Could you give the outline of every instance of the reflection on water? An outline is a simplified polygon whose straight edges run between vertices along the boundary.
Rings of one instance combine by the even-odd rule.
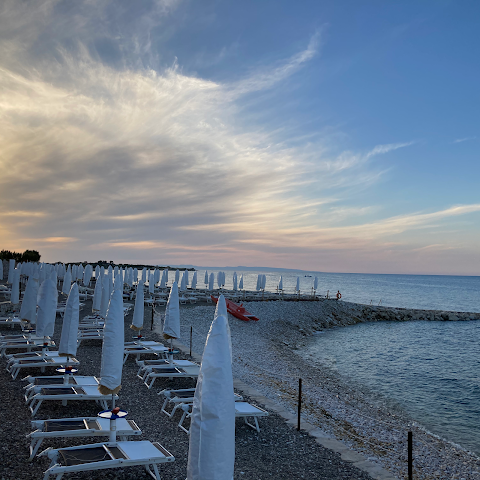
[[[308,360],[318,362],[331,368],[402,406],[406,412],[429,430],[480,455],[480,383],[478,375],[480,368],[479,348],[480,321],[460,322],[415,322],[403,323],[387,322],[359,324],[349,327],[328,330],[322,335],[313,337],[304,353]]]

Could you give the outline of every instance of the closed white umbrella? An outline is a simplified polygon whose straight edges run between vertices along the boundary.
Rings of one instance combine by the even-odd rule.
[[[283,291],[283,278],[281,275],[278,283],[278,289],[279,291]]]
[[[155,291],[155,287],[154,274],[150,274],[149,279],[149,293],[153,295]]]
[[[319,277],[315,276],[314,281],[314,285],[313,287],[315,291],[318,289],[318,278]]]
[[[39,281],[40,286],[46,278],[46,274],[45,269],[43,264],[42,263],[39,267],[38,275]]]
[[[258,274],[257,277],[256,289],[257,291],[261,289],[261,282],[262,284],[261,278],[261,274]]]
[[[113,290],[119,290],[122,294],[123,297],[123,284],[121,276],[120,272],[119,274],[118,272],[115,278],[113,286]]]
[[[110,275],[110,277],[113,273],[113,269],[111,265],[109,265],[108,268],[108,275]]]
[[[214,286],[214,274],[212,273],[210,273],[208,287],[209,290],[213,290]]]
[[[4,281],[3,280],[3,260],[0,259],[0,280]]]
[[[163,330],[163,336],[167,339],[180,338],[180,312],[179,303],[178,286],[176,281],[172,285],[166,307],[165,314],[165,318]]]
[[[180,277],[180,271],[177,269],[175,272],[175,282],[178,284]]]
[[[159,269],[155,269],[154,272],[154,283],[157,284],[159,283],[160,279],[160,271]]]
[[[147,270],[148,269],[144,268],[143,267],[142,272],[141,280],[145,283],[147,279]]]
[[[264,273],[262,276],[262,281],[261,286],[262,290],[265,290],[266,286],[266,276]]]
[[[135,268],[133,270],[133,283],[138,283],[138,270],[139,269]]]
[[[180,287],[180,291],[185,291],[187,288],[187,277],[186,270],[185,270],[182,275],[182,277]]]
[[[167,271],[168,270],[163,270],[162,272],[160,284],[160,288],[162,289],[166,288],[167,278],[168,277],[166,273]]]
[[[300,279],[297,275],[297,280],[295,290],[297,292],[301,291],[300,290]]]
[[[189,450],[187,470],[187,480],[233,480],[235,454],[235,408],[232,370],[230,332],[227,317],[223,315],[217,315],[214,319],[207,337],[195,392],[190,429]]]
[[[97,280],[100,274],[100,266],[97,264],[95,268],[95,277]]]
[[[37,299],[39,284],[38,279],[30,276],[26,287],[20,311],[20,319],[27,322],[31,324],[35,324],[36,320],[36,313]]]
[[[233,290],[236,291],[237,291],[238,287],[237,289],[237,274],[235,271],[233,274]]]
[[[15,260],[13,259],[9,259],[9,264],[8,279],[8,283],[11,284],[13,283],[13,275],[15,267]]]
[[[66,295],[68,295],[70,291],[71,285],[72,274],[70,266],[69,265],[64,276],[62,288],[62,292]],[[41,278],[38,280],[41,281]]]
[[[93,268],[92,265],[88,264],[87,264],[84,271],[83,278],[83,284],[86,286],[88,286],[92,277],[93,272]]]
[[[239,285],[239,289],[242,290],[243,290],[244,286],[243,275],[242,273],[240,278]]]
[[[75,357],[77,350],[77,343],[79,320],[79,292],[77,283],[73,283],[67,299],[63,321],[61,336],[59,347],[59,356]]]
[[[209,275],[207,269],[205,272],[204,281],[205,285],[208,285],[209,281]]]
[[[14,306],[19,304],[19,293],[20,277],[20,273],[19,269],[15,268],[12,273],[12,277],[11,298],[11,302]]]
[[[54,283],[56,287],[58,282],[57,275],[56,271],[53,269],[52,268],[47,277],[47,278],[51,279]]]
[[[136,290],[136,294],[134,310],[132,323],[130,328],[134,330],[139,331],[143,328],[144,316],[144,284],[141,280],[137,286]]]
[[[93,299],[92,310],[93,312],[97,312],[101,310],[102,292],[102,278],[99,271],[97,278],[96,276],[96,279],[94,293]]]
[[[75,281],[77,277],[76,278],[77,272],[77,268],[78,268],[76,264],[73,264],[71,267],[72,280]],[[70,291],[70,286],[69,289]],[[43,269],[43,266],[42,267]]]
[[[76,279],[77,281],[81,281],[83,278],[84,271],[83,264],[79,264],[81,265],[78,265],[76,275]]]
[[[56,312],[58,296],[57,290],[52,280],[46,279],[40,286],[38,294],[38,309],[36,323],[37,323],[36,330],[36,335],[39,337],[48,337],[52,336],[54,332]]]
[[[108,308],[108,306],[110,298],[110,284],[109,286],[110,280],[108,276],[109,275],[104,275],[100,278],[102,278],[102,293],[101,302],[100,315],[105,318]]]
[[[121,388],[124,345],[124,325],[123,302],[122,293],[118,290],[114,290],[111,297],[105,320],[102,350],[100,379],[98,389],[102,395],[115,395]]]
[[[116,265],[115,264],[113,272],[114,276],[115,279],[119,271],[119,267]]]
[[[220,270],[217,274],[217,284],[218,288],[221,288],[222,284],[222,273]]]
[[[168,280],[169,273],[168,268],[164,270],[165,278],[165,282],[168,283],[169,278]]]
[[[196,289],[197,283],[197,271],[195,271],[193,275],[191,285],[191,289]]]

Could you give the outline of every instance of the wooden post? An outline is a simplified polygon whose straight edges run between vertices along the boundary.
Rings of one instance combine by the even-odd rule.
[[[408,433],[408,478],[409,480],[413,480],[413,434],[410,430]]]
[[[297,430],[300,431],[301,417],[301,411],[302,391],[302,380],[303,379],[299,378],[299,383],[298,398],[298,402],[297,421]]]

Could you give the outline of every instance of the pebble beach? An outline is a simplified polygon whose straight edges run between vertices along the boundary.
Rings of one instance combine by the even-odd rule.
[[[229,316],[233,353],[233,372],[238,392],[248,401],[269,411],[269,416],[260,420],[261,432],[257,432],[238,421],[236,432],[236,452],[235,479],[300,478],[327,479],[407,479],[407,431],[414,431],[414,479],[480,479],[480,461],[478,457],[428,432],[401,412],[391,412],[371,395],[351,386],[346,380],[326,369],[310,364],[301,356],[302,348],[310,337],[327,328],[348,326],[359,322],[388,320],[405,321],[413,318],[455,320],[477,320],[478,314],[410,310],[368,306],[333,300],[322,299],[312,302],[261,301],[244,303],[248,310],[259,318],[259,322],[244,322]],[[162,478],[184,480],[188,455],[188,436],[177,428],[177,423],[160,413],[161,400],[155,393],[164,388],[186,388],[194,386],[193,380],[158,381],[155,389],[148,390],[136,376],[137,366],[133,360],[128,360],[124,368],[120,404],[143,431],[142,439],[158,441],[175,456],[176,461],[161,468]],[[0,395],[5,400],[0,415],[0,479],[41,478],[49,462],[43,458],[27,463],[31,417],[22,397],[24,382],[13,381],[5,369],[0,369]],[[183,350],[179,358],[189,359],[191,331],[193,359],[199,362],[216,307],[210,303],[197,306],[181,306],[181,338],[175,343]],[[43,406],[35,418],[40,419],[84,415],[95,416],[100,408],[92,402],[71,402],[66,406],[53,402]],[[100,341],[85,341],[78,349],[82,375],[99,375],[101,346]],[[141,468],[127,468],[98,473],[80,474],[70,478],[109,478],[116,479],[147,478]],[[150,331],[151,309],[146,306],[144,337],[162,341],[161,324],[164,307],[157,307],[154,329]],[[295,417],[297,409],[299,377],[302,379],[302,429],[297,432]],[[125,340],[131,336],[132,309],[125,318]],[[77,439],[48,444],[53,447],[81,444]],[[353,456],[338,453],[334,442],[340,442]],[[91,312],[91,300],[87,300],[81,311],[81,317]],[[57,318],[54,340],[59,341],[62,321]],[[314,429],[321,434],[321,441],[310,433]],[[12,332],[4,329],[1,334]]]

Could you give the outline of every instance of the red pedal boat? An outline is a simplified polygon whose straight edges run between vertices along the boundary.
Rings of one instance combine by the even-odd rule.
[[[225,298],[227,309],[227,311],[235,317],[240,319],[244,321],[249,321],[251,320],[256,321],[260,320],[258,318],[246,311],[245,307],[243,307],[243,304],[238,305],[229,299]],[[216,304],[218,302],[218,298],[211,296],[212,301]]]

